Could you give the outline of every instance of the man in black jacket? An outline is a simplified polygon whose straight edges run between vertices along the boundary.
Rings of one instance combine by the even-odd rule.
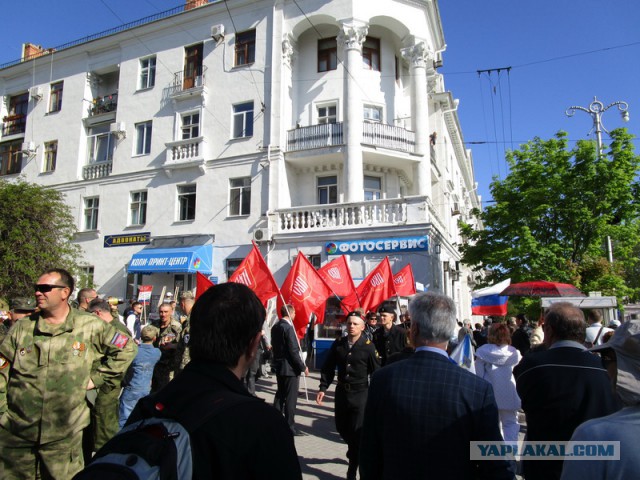
[[[392,308],[384,306],[379,309],[381,327],[376,330],[373,335],[373,342],[381,358],[381,366],[386,365],[388,359],[392,354],[402,352],[407,345],[407,341],[406,330],[400,326],[394,325],[396,314]]]
[[[196,302],[191,313],[190,363],[168,385],[152,396],[140,401],[128,421],[129,424],[143,418],[141,404],[163,405],[169,410],[173,405],[185,408],[198,402],[184,399],[198,399],[213,392],[231,404],[221,414],[212,416],[190,434],[193,462],[193,479],[217,478],[230,480],[241,479],[281,479],[302,480],[301,471],[292,435],[283,418],[275,409],[249,394],[243,384],[242,379],[256,355],[261,338],[265,311],[260,301],[247,286],[236,283],[224,283],[209,288]]]
[[[271,328],[271,340],[273,355],[273,365],[276,375],[277,382],[276,405],[284,415],[291,430],[295,436],[307,435],[295,427],[295,415],[299,386],[299,377],[301,373],[308,375],[309,371],[302,359],[300,347],[293,323],[295,316],[295,311],[293,305],[283,305],[281,309],[281,319]]]
[[[529,353],[513,370],[517,389],[527,421],[527,440],[534,442],[542,441],[559,442],[569,441],[576,427],[585,421],[614,413],[619,408],[610,385],[610,380],[599,357],[587,351],[583,345],[585,338],[586,324],[583,311],[567,302],[560,302],[552,305],[546,312],[544,318],[544,340],[547,350]],[[562,471],[563,462],[559,460],[523,461],[524,475],[527,480],[542,479],[546,480],[559,479]]]

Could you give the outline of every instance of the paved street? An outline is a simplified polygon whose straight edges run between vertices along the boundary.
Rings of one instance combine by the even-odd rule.
[[[346,452],[346,446],[342,441],[335,429],[334,419],[333,415],[335,382],[330,388],[321,407],[315,403],[315,396],[318,390],[319,382],[319,371],[312,371],[307,379],[309,401],[305,400],[303,388],[304,383],[301,378],[301,394],[297,408],[296,422],[300,429],[310,435],[302,437],[295,437],[296,448],[299,455],[304,480],[334,480],[346,478],[347,465]],[[270,379],[258,379],[256,391],[258,396],[272,403],[276,388],[276,376],[272,374]],[[525,430],[524,423],[524,418],[522,414],[519,420],[521,424],[520,440],[523,439]]]
[[[304,382],[301,378],[301,394],[297,408],[296,422],[301,430],[310,435],[302,437],[295,437],[296,449],[299,454],[304,480],[333,480],[346,478],[347,465],[346,454],[346,446],[342,441],[335,429],[333,414],[334,385],[330,388],[321,407],[315,403],[315,396],[318,390],[319,380],[319,372],[313,370],[307,380],[309,402],[305,399],[303,389]],[[256,389],[257,395],[271,403],[276,389],[275,374],[271,378],[258,380]]]

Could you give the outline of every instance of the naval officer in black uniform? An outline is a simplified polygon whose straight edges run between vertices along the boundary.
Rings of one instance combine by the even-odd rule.
[[[355,479],[357,471],[361,430],[363,422],[364,411],[367,399],[368,381],[369,376],[380,367],[380,360],[373,343],[364,336],[365,321],[358,312],[351,312],[346,317],[347,336],[337,339],[332,345],[321,371],[320,388],[315,401],[321,406],[326,391],[334,379],[336,367],[338,371],[338,380],[335,396],[335,419],[337,431],[348,445],[347,455],[349,462],[347,479]]]

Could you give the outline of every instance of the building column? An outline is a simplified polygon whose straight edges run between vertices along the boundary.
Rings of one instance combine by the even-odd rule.
[[[431,177],[428,106],[427,83],[427,69],[434,58],[434,52],[423,42],[417,42],[413,45],[401,50],[403,57],[410,62],[411,84],[411,105],[412,125],[415,135],[416,153],[422,157],[414,170],[415,194],[431,197]]]
[[[364,201],[363,182],[362,132],[363,124],[363,108],[360,88],[358,84],[358,77],[362,71],[362,46],[368,31],[368,25],[358,22],[342,23],[342,29],[338,37],[338,44],[343,47],[344,89],[344,109],[343,124],[346,142],[343,179],[345,196],[344,202],[360,202]]]

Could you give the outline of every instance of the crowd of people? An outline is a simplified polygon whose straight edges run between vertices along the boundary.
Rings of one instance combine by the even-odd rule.
[[[346,445],[347,479],[474,478],[514,478],[517,472],[527,480],[563,478],[625,478],[640,465],[632,440],[640,422],[640,319],[604,327],[599,310],[584,312],[568,303],[553,303],[533,326],[523,313],[508,319],[490,318],[473,328],[469,320],[457,321],[455,305],[449,297],[435,293],[418,293],[399,314],[387,303],[370,313],[359,309],[347,314],[341,331],[324,357],[316,403],[324,406],[328,391],[335,382],[334,410],[336,430]],[[178,305],[169,298],[158,305],[158,319],[148,323],[141,318],[142,304],[133,301],[120,315],[117,299],[101,298],[93,288],[79,289],[72,307],[75,279],[63,269],[45,271],[34,286],[35,296],[11,299],[11,318],[0,332],[0,479],[35,478],[69,479],[76,475],[121,428],[149,415],[142,404],[158,408],[203,409],[201,425],[191,433],[194,478],[301,478],[301,468],[293,437],[308,435],[295,422],[301,377],[310,375],[305,356],[314,322],[298,330],[294,305],[282,305],[274,324],[266,323],[266,311],[253,292],[243,285],[230,283],[213,286],[196,301],[192,292],[182,292]],[[521,418],[526,419],[526,440],[532,442],[621,441],[620,461],[589,460],[565,462],[555,459],[515,462],[504,459],[472,460],[469,454],[471,441],[516,443],[521,435]],[[256,377],[269,375],[263,360],[268,357],[277,382],[273,406],[256,396]],[[475,372],[460,367],[448,356],[463,340],[473,343]],[[225,402],[225,415],[206,415],[202,398]]]

